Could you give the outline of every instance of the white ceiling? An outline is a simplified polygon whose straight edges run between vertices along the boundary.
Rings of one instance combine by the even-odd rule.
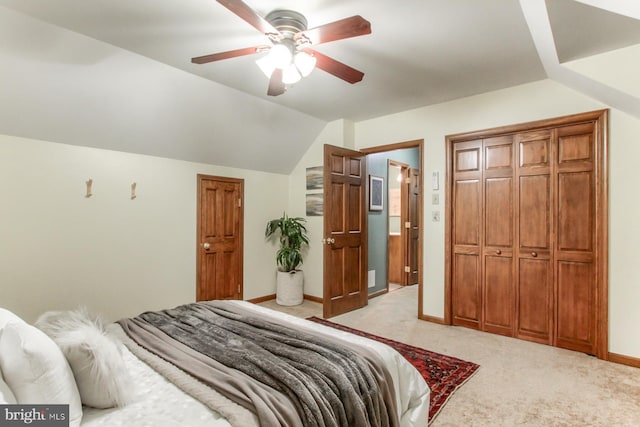
[[[303,2],[291,0],[244,0],[262,16],[275,9],[294,9],[306,15],[310,28],[358,14],[371,22],[372,34],[321,45],[315,49],[366,73],[363,82],[351,85],[318,69],[279,97],[266,96],[267,80],[255,64],[259,54],[202,65],[191,64],[191,57],[266,43],[266,37],[214,0],[0,0],[0,5],[21,14],[143,56],[169,66],[223,85],[211,85],[211,92],[219,96],[218,116],[210,123],[199,121],[184,107],[198,102],[203,113],[208,89],[200,92],[200,99],[191,102],[193,90],[174,102],[173,110],[161,111],[178,129],[188,117],[193,126],[168,132],[160,126],[153,135],[141,124],[114,135],[106,123],[91,123],[82,135],[81,122],[72,132],[51,118],[49,123],[7,121],[0,130],[11,134],[217,164],[286,173],[293,167],[326,122],[337,119],[363,120],[551,77],[571,86],[565,69],[558,71],[561,62],[640,43],[640,25],[633,4],[588,0],[406,0],[397,3],[386,0],[310,0]],[[29,34],[18,34],[21,22],[4,32],[8,65],[29,66],[16,55],[46,54],[39,38],[29,47]],[[35,107],[50,115],[62,112],[38,105],[35,98],[27,106],[31,93],[18,93],[14,94],[24,108],[19,114],[32,115]],[[92,48],[96,57],[103,55],[101,44],[87,45],[85,52],[48,52],[77,57],[89,63]],[[53,84],[44,84],[35,75],[21,83],[26,91],[59,89]],[[231,121],[263,121],[248,128],[225,129]],[[124,99],[114,86],[110,102],[140,102]],[[117,108],[107,105],[101,117],[117,114]],[[110,95],[106,87],[92,89],[106,99]],[[617,14],[588,4],[615,9],[619,7],[626,14]],[[256,149],[256,141],[270,140],[270,146]],[[235,158],[228,146],[230,140],[238,150]],[[632,98],[626,103],[637,109],[638,99]],[[172,87],[174,97],[180,98],[179,87]],[[175,118],[177,111],[184,111],[182,122]],[[279,154],[286,149],[291,154],[286,158]],[[550,31],[536,24],[547,22]],[[250,105],[249,112],[242,112],[242,105]],[[253,154],[254,160],[248,163],[246,154]],[[57,94],[59,102],[71,102]],[[6,13],[5,22],[10,22],[12,16]],[[96,112],[85,120],[95,120]],[[104,128],[104,135],[94,130]],[[24,74],[22,67],[14,72]],[[176,146],[176,139],[185,147]]]
[[[246,0],[247,4],[263,16],[273,9],[282,8],[294,9],[304,14],[312,27],[357,14],[372,22],[372,34],[318,46],[318,50],[364,72],[363,82],[350,85],[318,69],[280,97],[266,97],[267,81],[255,64],[256,55],[203,65],[190,64],[190,57],[266,43],[266,37],[214,0],[55,0],[0,0],[0,4],[48,22],[134,52],[178,68],[327,121],[342,118],[356,121],[541,79],[546,77],[518,0],[408,0],[393,3],[386,0],[315,0],[303,2],[291,0]],[[546,0],[561,60],[578,58],[593,53],[640,42],[640,25],[638,21],[568,0]]]

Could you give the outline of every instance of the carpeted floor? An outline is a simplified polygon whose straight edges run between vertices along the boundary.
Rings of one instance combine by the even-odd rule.
[[[308,318],[308,320],[381,342],[393,348],[398,352],[418,370],[429,386],[430,390],[430,405],[427,422],[432,423],[453,393],[467,381],[479,368],[477,364],[410,345],[355,329],[314,316]]]
[[[371,300],[366,308],[332,318],[331,321],[412,345],[466,360],[482,365],[477,373],[453,395],[430,427],[491,426],[607,426],[625,427],[640,426],[640,369],[602,361],[583,354],[505,337],[475,331],[464,328],[443,326],[417,319],[417,286],[402,288]],[[321,304],[306,301],[297,307],[280,307],[272,300],[261,305],[301,317],[322,316]]]

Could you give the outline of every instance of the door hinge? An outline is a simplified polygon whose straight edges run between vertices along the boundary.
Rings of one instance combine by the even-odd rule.
[[[239,208],[242,207],[242,199],[240,198],[238,198],[238,206]]]
[[[239,295],[241,292],[241,286],[242,285],[238,284],[238,291],[237,291]]]
[[[409,273],[411,272],[410,266],[405,266],[404,268],[404,272]]]
[[[410,229],[411,227],[411,222],[405,222],[405,227],[406,229]]]

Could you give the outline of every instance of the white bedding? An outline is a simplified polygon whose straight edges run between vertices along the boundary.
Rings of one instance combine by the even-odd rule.
[[[129,370],[135,386],[133,402],[121,408],[105,409],[97,409],[83,406],[82,427],[115,427],[119,426],[128,427],[227,427],[231,426],[225,419],[179,389],[135,356],[124,347],[124,359]]]
[[[217,427],[231,425],[219,415],[183,392],[137,358],[127,350],[124,356],[136,385],[134,402],[122,408],[106,410],[100,410],[85,407],[82,425],[87,427],[100,426],[181,426],[198,427],[202,426]],[[234,301],[247,309],[253,310],[262,317],[271,316],[284,320],[303,329],[308,329],[324,333],[331,336],[362,344],[375,351],[383,360],[393,378],[400,422],[403,427],[426,426],[429,407],[429,389],[419,372],[398,353],[384,344],[285,314],[242,301]]]

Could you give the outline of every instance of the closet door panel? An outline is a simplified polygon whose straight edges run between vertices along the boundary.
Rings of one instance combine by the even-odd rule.
[[[511,256],[505,256],[501,255],[489,255],[485,256],[483,305],[484,311],[484,325],[483,330],[490,332],[513,337],[514,288],[513,290],[513,260]]]
[[[557,129],[557,224],[555,250],[556,292],[556,333],[555,346],[575,350],[591,354],[595,354],[596,310],[595,305],[596,285],[595,276],[596,221],[595,136],[595,128],[593,123],[562,127]]]
[[[514,235],[514,167],[515,159],[512,135],[483,139],[484,162],[483,167],[483,205],[482,216],[483,232],[482,315],[481,330],[513,337],[515,300],[513,255]]]
[[[518,181],[517,197],[518,201],[517,228],[517,279],[516,336],[522,339],[548,344],[552,343],[553,307],[553,271],[552,267],[553,217],[552,213],[553,207],[552,174],[551,165],[553,149],[551,132],[547,130],[520,134],[516,137],[519,153],[519,163],[517,171]]]
[[[511,137],[500,137],[496,138],[491,138],[483,141],[485,150],[485,162],[484,169],[488,171],[503,169],[512,170],[513,164],[513,147]]]
[[[583,171],[584,172],[560,173],[558,179],[558,225],[557,246],[560,251],[592,252],[593,248],[593,198],[592,175],[591,171]]]
[[[520,177],[519,196],[519,246],[522,250],[535,249],[540,249],[549,250],[550,246],[551,230],[551,224],[550,175],[529,175]]]
[[[481,171],[481,155],[479,143],[473,140],[471,143],[463,143],[456,147],[454,163],[454,173]]]
[[[465,245],[480,246],[480,215],[481,195],[480,180],[463,180],[455,182],[454,221],[454,245]]]
[[[480,294],[480,267],[478,254],[456,254],[454,258],[454,284],[452,297],[455,302],[453,306],[453,324],[478,329],[480,320],[481,295]]]
[[[517,337],[546,344],[551,344],[552,332],[552,289],[551,264],[549,259],[537,259],[531,257],[520,259],[519,266],[518,291],[519,295],[518,304],[518,326]]]
[[[521,168],[542,167],[549,167],[550,157],[550,145],[549,132],[542,133],[538,133],[526,135],[528,137],[519,137],[519,165]]]
[[[558,265],[558,283],[557,298],[558,314],[556,324],[556,345],[560,347],[587,353],[591,353],[594,340],[594,319],[592,315],[594,308],[594,296],[591,263],[560,261]]]
[[[510,176],[503,178],[494,178],[485,180],[485,246],[493,247],[512,248],[513,244],[513,180]]]
[[[452,222],[451,242],[453,247],[452,268],[452,324],[478,329],[481,321],[481,253],[482,231],[481,224],[482,208],[482,146],[480,140],[459,143],[454,146],[453,161]]]
[[[593,160],[594,152],[594,140],[593,135],[594,127],[593,123],[589,123],[580,125],[561,127],[558,131],[558,163],[561,165],[567,165],[585,162],[591,164]]]
[[[484,229],[483,266],[482,301],[483,313],[482,330],[509,336],[513,336],[515,297],[513,269],[513,178],[509,177],[489,178],[485,179]]]

